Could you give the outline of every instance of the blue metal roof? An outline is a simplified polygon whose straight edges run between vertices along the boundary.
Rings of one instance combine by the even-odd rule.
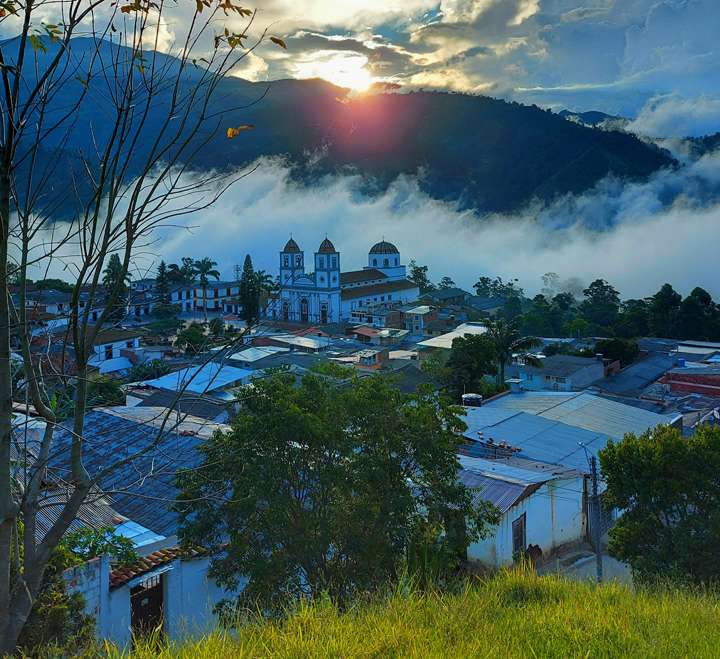
[[[126,517],[157,533],[167,536],[174,534],[177,528],[177,515],[171,508],[176,496],[175,473],[179,467],[193,467],[200,457],[195,448],[204,440],[196,435],[182,435],[171,431],[151,450],[101,479],[97,485],[112,497],[114,509]],[[85,466],[91,478],[104,468],[147,447],[155,440],[158,431],[151,426],[113,414],[95,410],[86,413],[83,454]],[[69,458],[72,420],[57,427],[50,465],[52,472],[66,481],[70,481]]]

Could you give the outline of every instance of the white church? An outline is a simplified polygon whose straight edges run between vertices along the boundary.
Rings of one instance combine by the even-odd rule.
[[[368,254],[368,265],[361,270],[346,272],[341,272],[340,255],[327,236],[314,254],[313,262],[314,272],[306,274],[305,254],[291,236],[280,255],[280,290],[267,309],[268,316],[288,321],[324,324],[348,320],[353,309],[385,304],[389,306],[415,301],[419,296],[419,287],[406,278],[406,266],[402,264],[399,250],[392,244],[383,240],[372,247]]]

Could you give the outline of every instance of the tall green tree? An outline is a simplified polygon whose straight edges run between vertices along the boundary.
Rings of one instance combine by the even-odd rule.
[[[477,392],[482,388],[480,382],[485,375],[495,376],[497,372],[495,347],[491,340],[481,335],[469,335],[455,338],[452,343],[452,352],[446,363],[449,371],[448,376],[444,383],[451,391],[455,399],[459,401],[462,393]]]
[[[416,284],[419,288],[420,295],[437,290],[436,286],[431,282],[427,274],[428,270],[428,266],[421,266],[411,259],[408,265],[409,269],[408,280]]]
[[[259,289],[257,285],[257,278],[252,263],[250,255],[246,254],[243,266],[239,289],[240,289],[239,298],[242,306],[241,319],[245,321],[247,327],[251,327],[259,319]]]
[[[532,336],[522,336],[519,329],[521,316],[509,321],[503,318],[485,319],[483,322],[488,331],[484,336],[493,344],[495,351],[495,360],[499,368],[499,382],[502,386],[505,381],[504,374],[506,365],[516,360],[537,368],[543,368],[543,360],[527,352],[533,349],[542,347],[542,341]]]
[[[219,281],[220,275],[219,271],[215,270],[214,267],[218,264],[207,257],[205,257],[200,260],[194,262],[194,273],[198,276],[199,282],[203,292],[203,299],[204,319],[207,323],[207,288],[209,284],[209,277],[212,277]]]
[[[119,323],[125,318],[127,312],[128,294],[127,282],[131,279],[129,274],[127,274],[121,261],[117,253],[112,253],[109,258],[103,273],[102,283],[106,290],[105,295],[105,303],[108,304],[114,298],[111,311],[107,319],[108,322]]]
[[[701,425],[693,436],[684,437],[680,430],[667,426],[659,426],[638,436],[630,432],[618,443],[611,441],[599,454],[602,474],[608,484],[603,499],[606,506],[619,508],[624,511],[610,533],[609,555],[630,565],[636,577],[642,580],[673,577],[698,583],[716,583],[720,569],[720,482],[720,427]]]
[[[580,304],[579,309],[582,313],[584,318],[590,325],[595,324],[604,327],[612,326],[615,321],[621,305],[620,298],[618,291],[604,279],[596,279],[582,292],[585,297],[584,301]]]
[[[473,505],[474,492],[457,481],[459,436],[452,430],[465,428],[458,407],[450,405],[447,397],[430,393],[402,394],[380,375],[340,387],[324,377],[308,373],[297,386],[294,376],[283,375],[257,382],[228,434],[218,433],[198,447],[201,457],[198,467],[178,473],[181,542],[188,546],[201,541],[206,545],[230,538],[227,554],[214,560],[212,574],[223,586],[236,587],[239,574],[249,578],[241,598],[265,609],[273,602],[326,594],[340,602],[376,590],[400,578],[408,545],[414,540],[452,538],[458,550],[488,533],[488,524],[498,523],[497,510],[489,504]]]
[[[191,257],[182,257],[180,265],[173,263],[168,265],[168,277],[170,282],[182,286],[190,286],[197,280],[197,273],[195,269],[195,260]]]
[[[492,279],[486,276],[481,276],[473,286],[477,295],[481,297],[494,298],[501,297],[506,299],[514,296],[520,298],[522,297],[524,292],[522,287],[518,286],[518,279],[513,279],[505,282],[499,277]]]
[[[652,296],[649,306],[649,327],[654,336],[669,338],[675,337],[675,326],[682,299],[681,295],[677,293],[669,283],[665,283],[656,294]]]
[[[441,280],[437,286],[437,290],[446,290],[452,288],[456,286],[455,282],[449,277],[445,275]]]
[[[170,280],[167,267],[163,259],[161,261],[157,270],[155,282],[155,291],[158,297],[158,304],[163,305],[168,305],[171,303]]]

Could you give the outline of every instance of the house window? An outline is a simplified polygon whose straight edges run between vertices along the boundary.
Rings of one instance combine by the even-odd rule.
[[[557,377],[556,380],[559,383],[564,383],[566,382],[566,378],[562,377]]]
[[[419,321],[420,320],[420,316],[419,315],[415,315],[414,318],[415,321]]]
[[[419,331],[420,327],[419,325],[415,325],[414,327],[415,331]]]
[[[391,300],[392,299],[392,295],[390,293],[387,297],[388,300]]]
[[[105,346],[105,359],[109,359],[108,360],[113,358],[113,349],[112,345],[107,345],[109,346]]]
[[[526,542],[526,514],[524,513],[512,522],[513,555],[523,553],[527,545]]]
[[[385,296],[381,296],[381,301],[385,301]]]
[[[126,348],[131,349],[135,346],[133,346],[133,341],[131,340],[126,343]]]

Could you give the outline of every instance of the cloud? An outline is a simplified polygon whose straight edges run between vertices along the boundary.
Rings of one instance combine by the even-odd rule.
[[[608,279],[626,298],[652,295],[667,280],[685,295],[696,286],[703,286],[720,300],[720,285],[717,280],[717,256],[711,246],[720,240],[720,153],[714,153],[676,171],[662,171],[645,183],[626,184],[609,178],[584,195],[566,197],[549,208],[529,208],[518,214],[481,217],[445,202],[434,200],[421,192],[415,179],[403,177],[395,181],[384,194],[369,197],[360,192],[362,180],[353,176],[327,178],[311,189],[295,184],[282,161],[262,160],[255,172],[232,187],[213,207],[193,217],[186,229],[166,228],[156,233],[157,242],[136,261],[139,271],[154,270],[161,257],[167,262],[177,262],[184,256],[215,259],[224,278],[232,278],[233,266],[250,253],[255,267],[277,274],[278,253],[291,234],[306,253],[315,252],[326,233],[340,251],[344,271],[364,267],[370,246],[383,237],[397,245],[406,264],[411,259],[429,266],[429,274],[436,282],[446,275],[468,290],[480,275],[518,278],[528,294],[539,292],[543,273],[554,270],[563,279],[575,277],[586,283],[597,278]]]
[[[678,93],[654,96],[643,106],[635,120],[628,125],[627,130],[636,132],[653,137],[664,138],[678,136],[714,134],[720,130],[720,98],[704,94],[694,98],[685,97]]]

